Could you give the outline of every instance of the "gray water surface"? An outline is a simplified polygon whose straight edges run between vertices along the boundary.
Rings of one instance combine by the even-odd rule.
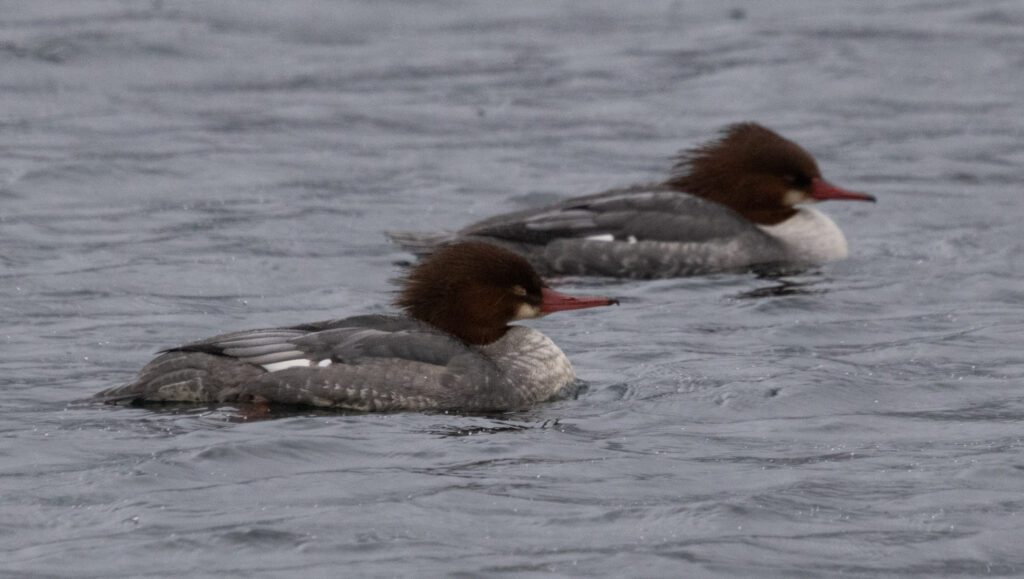
[[[0,571],[3,577],[664,576],[960,576],[1024,574],[1024,195],[1024,4],[1018,1],[529,2],[395,1],[140,2],[39,0],[4,3],[0,15]],[[456,228],[492,214],[664,176],[675,151],[705,141],[725,124],[746,120],[764,123],[812,150],[829,181],[878,196],[878,204],[822,204],[850,239],[851,259],[780,280],[733,274],[650,282],[569,279],[559,289],[621,297],[621,307],[558,314],[534,323],[566,351],[589,386],[579,397],[501,416],[418,414],[363,415],[277,410],[258,420],[244,408],[119,408],[74,402],[128,379],[160,349],[226,331],[390,311],[390,281],[411,257],[386,243],[383,230]]]

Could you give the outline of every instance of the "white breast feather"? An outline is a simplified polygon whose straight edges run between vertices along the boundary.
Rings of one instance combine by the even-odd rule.
[[[765,226],[758,225],[763,231],[785,243],[795,261],[823,262],[844,259],[848,253],[846,238],[838,227],[829,217],[813,208],[801,207],[794,216],[778,224]]]

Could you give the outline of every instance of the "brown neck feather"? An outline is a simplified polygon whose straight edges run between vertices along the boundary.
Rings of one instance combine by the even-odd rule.
[[[509,329],[509,326],[497,327],[493,326],[489,327],[475,325],[464,320],[460,320],[454,323],[433,323],[423,319],[440,329],[457,337],[465,343],[475,345],[485,345],[490,344],[502,338]]]
[[[753,208],[745,211],[740,211],[742,216],[752,222],[761,225],[774,225],[782,222],[788,219],[797,213],[797,209],[790,207],[780,207],[782,208],[766,209]]]

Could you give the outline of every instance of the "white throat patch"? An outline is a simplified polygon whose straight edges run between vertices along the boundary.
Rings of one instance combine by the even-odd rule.
[[[542,317],[544,315],[539,306],[534,306],[524,302],[519,305],[516,311],[516,313],[512,320],[513,321]]]

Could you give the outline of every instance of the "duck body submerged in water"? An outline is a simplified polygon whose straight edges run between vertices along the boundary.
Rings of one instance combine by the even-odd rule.
[[[843,190],[823,180],[815,159],[799,145],[754,122],[727,126],[718,139],[680,154],[670,179],[661,183],[644,184],[566,200],[552,205],[491,217],[452,233],[392,232],[388,237],[414,253],[424,256],[444,244],[460,241],[480,241],[503,247],[525,257],[543,275],[593,275],[646,279],[757,269],[807,267],[847,257],[847,240],[833,221],[816,209],[799,205],[828,200],[875,201],[870,195]]]
[[[571,364],[560,348],[540,331],[508,322],[540,317],[552,312],[610,305],[618,301],[606,298],[577,298],[551,291],[523,258],[486,243],[458,243],[441,249],[408,274],[396,303],[407,315],[366,315],[281,328],[259,329],[230,333],[168,349],[142,369],[133,382],[97,393],[94,398],[106,402],[260,402],[370,411],[449,409],[471,411],[517,410],[550,398],[576,378]]]

